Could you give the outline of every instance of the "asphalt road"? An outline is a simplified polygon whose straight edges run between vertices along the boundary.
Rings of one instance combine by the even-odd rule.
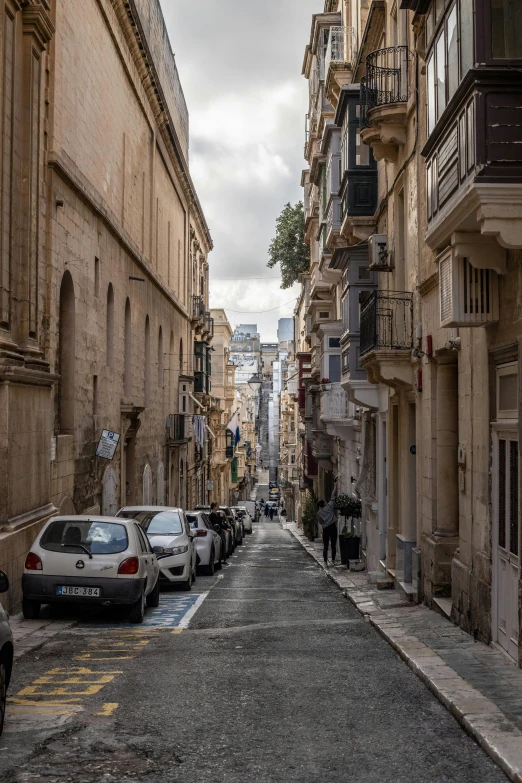
[[[207,592],[185,629],[169,613],[170,603],[184,597],[179,592],[162,596],[161,611],[140,628],[128,626],[112,615],[96,613],[46,643],[38,652],[24,656],[17,665],[11,694],[10,719],[0,743],[1,782],[98,783],[129,780],[194,783],[206,780],[231,783],[294,781],[340,783],[503,783],[506,778],[376,632],[358,614],[281,524],[262,521],[220,577],[197,579],[197,593]]]

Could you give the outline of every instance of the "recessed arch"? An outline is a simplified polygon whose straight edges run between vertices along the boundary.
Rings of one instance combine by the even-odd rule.
[[[60,291],[59,343],[60,379],[60,431],[65,434],[74,434],[75,375],[76,353],[75,326],[75,298],[73,281],[70,272],[66,271],[63,276]]]

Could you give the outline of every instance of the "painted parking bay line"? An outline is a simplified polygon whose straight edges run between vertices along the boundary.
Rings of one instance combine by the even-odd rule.
[[[208,592],[203,593],[191,593],[183,596],[177,595],[162,595],[159,607],[149,611],[142,625],[148,627],[173,628],[187,628],[191,620],[200,607],[207,596]]]

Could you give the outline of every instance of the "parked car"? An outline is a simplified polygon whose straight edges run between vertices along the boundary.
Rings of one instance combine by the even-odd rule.
[[[122,605],[130,607],[130,622],[143,622],[146,606],[156,607],[159,603],[159,565],[146,536],[134,521],[100,516],[61,516],[51,518],[34,541],[26,558],[22,584],[24,618],[38,619],[42,603],[77,604]]]
[[[253,525],[252,518],[245,506],[237,506],[232,509],[241,516],[242,523],[244,532],[250,534],[253,532]]]
[[[243,537],[243,529],[242,522],[237,518],[235,513],[231,507],[221,506],[220,509],[224,511],[233,529],[234,533],[234,547],[242,543]]]
[[[225,513],[220,508],[216,512],[220,517],[221,521],[220,525],[221,529],[220,535],[223,543],[222,562],[225,562],[232,554],[234,550],[234,531]],[[205,512],[209,516],[211,512],[210,506],[196,505],[196,510]]]
[[[193,583],[196,578],[196,567],[197,557],[194,539],[196,534],[190,527],[184,511],[179,508],[156,506],[134,506],[121,508],[116,516],[135,520],[145,532],[159,562],[160,572],[160,584],[178,584],[185,590],[190,591]]]
[[[14,649],[12,632],[9,625],[8,616],[0,603],[0,736],[2,733],[4,723],[6,707],[7,691],[9,684],[12,670]],[[2,571],[0,571],[0,593],[6,593],[9,587],[9,583],[7,575]]]
[[[186,511],[188,521],[191,528],[196,531],[196,536],[195,540],[197,555],[197,565],[203,568],[208,575],[213,575],[215,570],[221,569],[221,554],[222,542],[220,534],[213,527],[205,511]]]

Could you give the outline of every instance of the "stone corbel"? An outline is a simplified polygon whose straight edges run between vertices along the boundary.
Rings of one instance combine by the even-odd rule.
[[[499,274],[506,274],[506,251],[493,236],[485,236],[479,232],[453,232],[451,239],[454,257],[467,258],[474,267],[481,269],[493,269]]]
[[[23,30],[24,35],[29,35],[33,37],[42,53],[55,34],[55,28],[52,22],[47,9],[42,3],[26,3],[22,8]]]

